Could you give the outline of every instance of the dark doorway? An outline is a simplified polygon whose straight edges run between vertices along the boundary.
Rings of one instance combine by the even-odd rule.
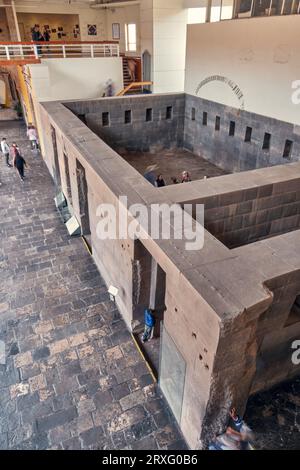
[[[77,182],[78,190],[79,202],[80,218],[80,222],[81,226],[82,234],[87,240],[90,245],[90,236],[91,232],[90,227],[89,211],[88,194],[88,187],[86,177],[85,169],[77,159],[76,161]]]
[[[164,313],[166,309],[165,303],[166,289],[166,274],[149,252],[144,246],[140,240],[135,240],[133,280],[133,328],[136,338],[140,345],[146,358],[150,364],[156,377],[158,377],[160,350],[160,346],[161,328],[163,324]],[[153,337],[150,341],[143,344],[141,340],[144,328],[144,313],[147,308],[153,309],[155,318],[155,325]]]
[[[147,49],[143,54],[142,56],[143,66],[143,81],[152,81],[152,61],[151,54],[150,54]],[[145,86],[144,89],[149,92],[151,91],[151,90],[150,86]]]
[[[65,174],[66,182],[67,196],[70,203],[72,206],[72,198],[71,183],[69,165],[69,161],[67,156],[64,152],[64,158]]]
[[[57,141],[55,128],[51,125],[51,133],[53,149],[54,157],[54,161],[53,176],[55,185],[60,191],[61,185],[61,178],[59,162],[57,145]]]

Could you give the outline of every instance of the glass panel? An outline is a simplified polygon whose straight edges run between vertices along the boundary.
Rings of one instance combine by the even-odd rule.
[[[160,363],[160,376],[159,381],[161,389],[169,404],[178,423],[180,424],[184,391],[186,370],[186,363],[176,346],[164,327],[163,328]]]
[[[251,16],[252,2],[252,0],[240,0],[239,6],[237,12],[237,16],[238,18],[249,17]]]
[[[223,0],[222,3],[221,16],[221,20],[232,19],[233,15],[233,10],[234,0]]]
[[[210,22],[215,22],[220,21],[221,17],[221,8],[222,0],[212,0]]]
[[[282,11],[281,13],[284,15],[288,15],[292,13],[293,4],[293,0],[284,0]]]
[[[271,16],[280,15],[281,13],[283,2],[285,0],[272,0],[270,6],[269,15]]]
[[[271,4],[271,0],[255,0],[254,4],[253,15],[254,16],[269,16],[269,13]]]
[[[205,23],[206,21],[207,7],[203,7],[199,8],[189,8],[188,11],[188,24],[194,24]]]

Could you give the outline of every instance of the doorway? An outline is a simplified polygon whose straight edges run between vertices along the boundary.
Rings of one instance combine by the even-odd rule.
[[[77,177],[78,197],[79,201],[80,223],[81,227],[82,235],[86,241],[91,250],[91,233],[90,224],[89,209],[88,192],[88,188],[85,169],[80,162],[76,158],[76,171]]]
[[[150,53],[149,53],[147,49],[143,54],[142,56],[143,66],[143,81],[152,81],[152,58]],[[151,90],[150,86],[145,86],[144,89],[149,92],[151,91]]]
[[[143,352],[147,361],[149,362],[156,377],[158,377],[160,354],[160,347],[161,329],[163,324],[164,314],[166,309],[165,305],[166,287],[166,274],[161,267],[145,247],[139,239],[135,241],[133,268],[133,333]],[[149,341],[142,343],[142,337],[144,329],[144,311],[149,308],[154,311],[155,323],[153,338]]]
[[[53,149],[54,157],[54,161],[53,176],[55,185],[58,191],[59,192],[60,192],[61,186],[61,178],[58,153],[57,143],[56,132],[55,128],[51,125],[51,133]]]

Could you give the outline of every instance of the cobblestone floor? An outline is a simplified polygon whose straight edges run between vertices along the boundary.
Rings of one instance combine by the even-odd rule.
[[[80,239],[70,239],[55,209],[53,198],[54,189],[46,167],[39,156],[33,155],[25,138],[24,128],[18,123],[0,123],[0,130],[10,141],[17,141],[31,167],[23,184],[13,169],[8,168],[0,160],[0,299],[0,340],[5,343],[6,365],[0,365],[0,449],[184,449],[185,445],[167,408],[131,338],[115,306],[109,301],[104,283]]]

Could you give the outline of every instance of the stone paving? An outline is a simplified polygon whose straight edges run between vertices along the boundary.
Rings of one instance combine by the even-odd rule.
[[[5,343],[5,358],[1,357],[0,342],[0,449],[186,449],[185,444],[166,405],[133,342],[114,304],[109,301],[105,285],[80,238],[70,238],[55,208],[54,201],[54,188],[47,169],[41,158],[30,151],[24,128],[20,123],[0,123],[0,129],[10,143],[16,140],[30,166],[25,181],[21,182],[13,169],[8,168],[0,161],[0,277],[0,340]]]

